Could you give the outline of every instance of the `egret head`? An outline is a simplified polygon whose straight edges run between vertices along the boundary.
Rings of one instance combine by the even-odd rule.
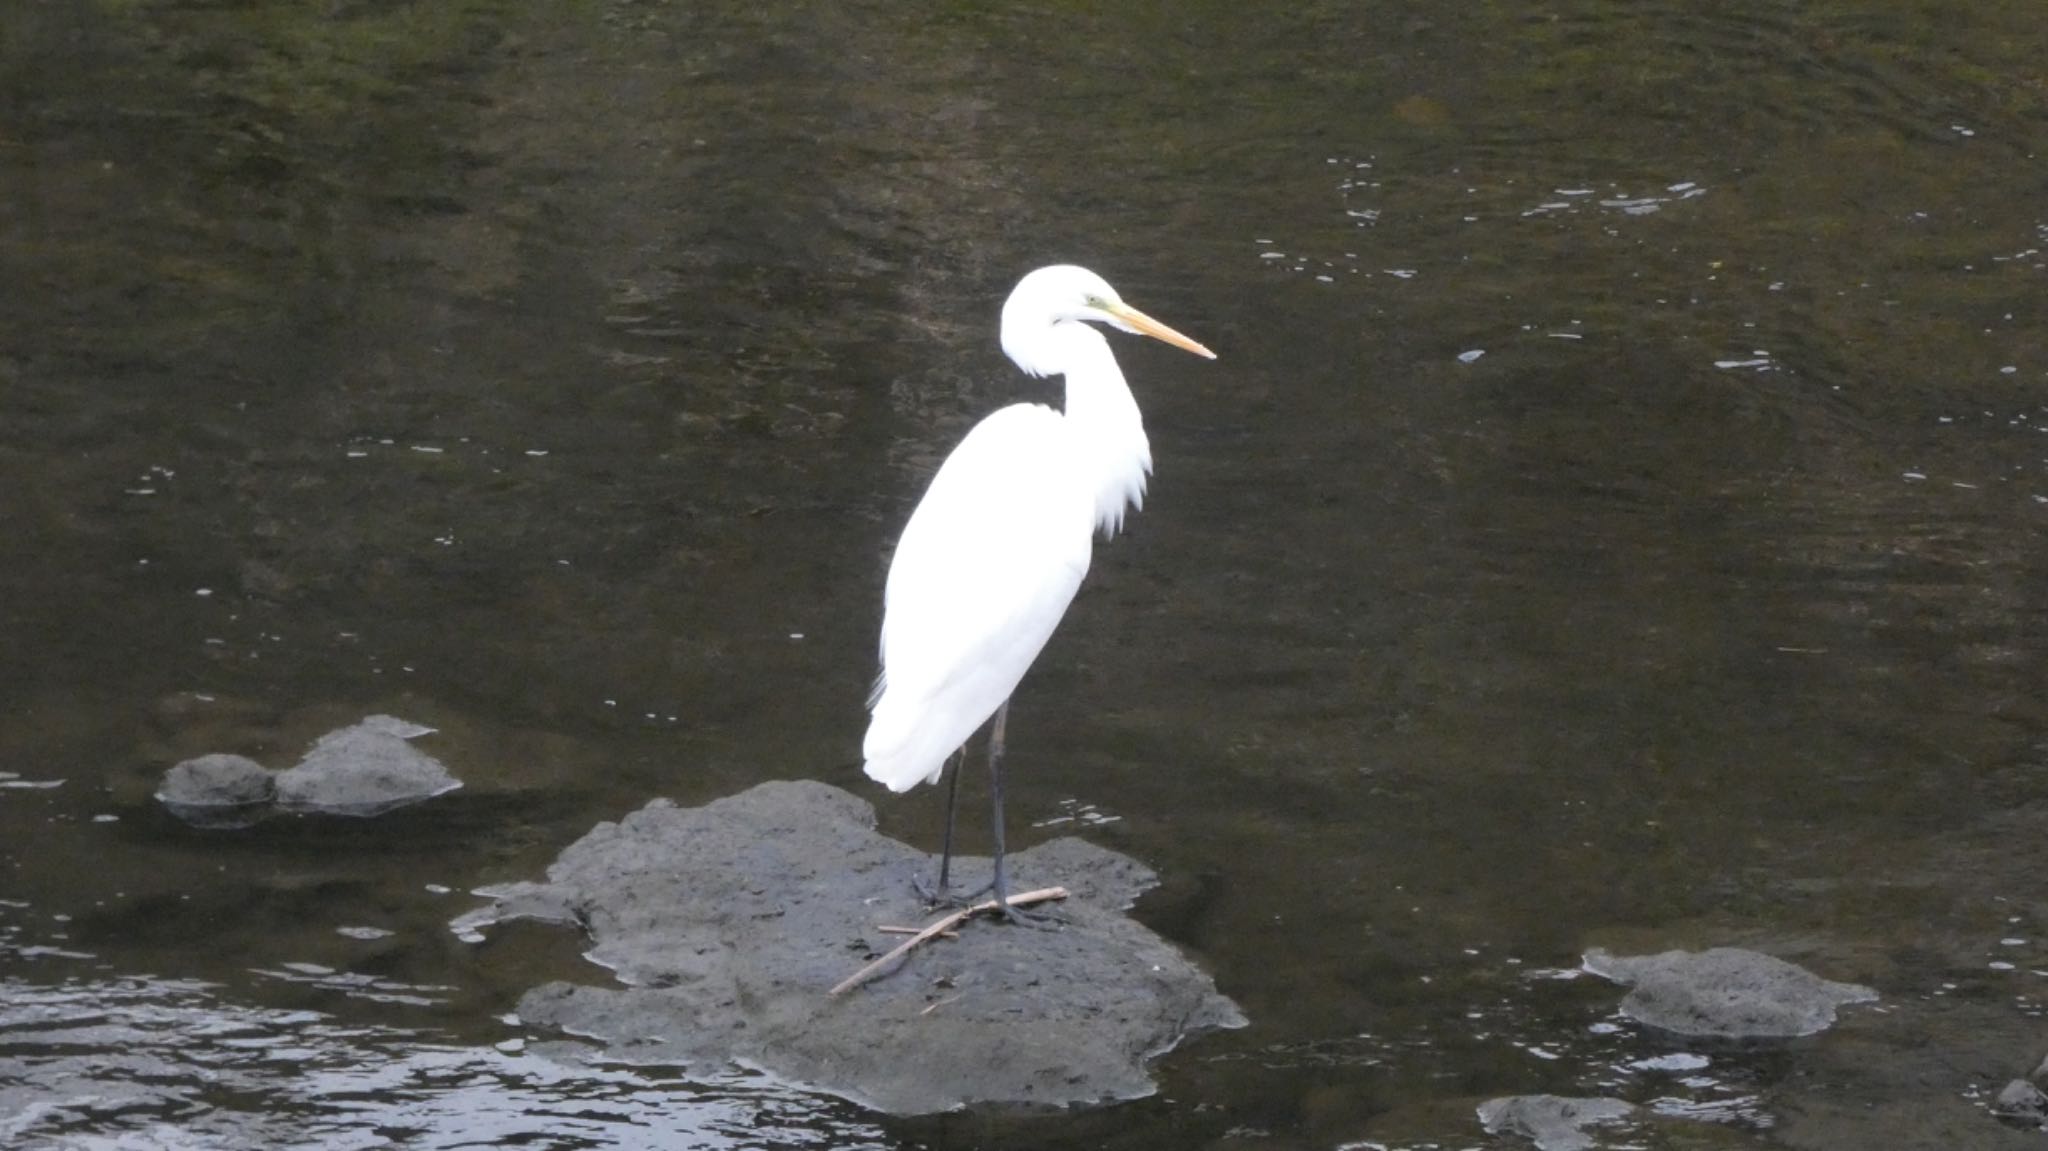
[[[1026,372],[1042,376],[1064,371],[1053,352],[1057,347],[1056,326],[1077,321],[1104,323],[1126,332],[1149,336],[1212,360],[1215,354],[1197,342],[1124,303],[1114,288],[1098,274],[1077,265],[1052,265],[1033,270],[1019,282],[1002,308],[1001,341],[1006,354]]]

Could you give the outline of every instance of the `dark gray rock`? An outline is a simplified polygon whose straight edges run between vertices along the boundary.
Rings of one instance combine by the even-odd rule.
[[[1518,1135],[1532,1140],[1541,1151],[1587,1151],[1597,1143],[1588,1128],[1625,1122],[1637,1109],[1624,1101],[1602,1098],[1576,1098],[1551,1095],[1528,1095],[1489,1100],[1478,1107],[1478,1116],[1487,1133]]]
[[[411,748],[406,741],[434,731],[430,728],[386,715],[370,715],[357,724],[322,735],[296,767],[274,774],[253,760],[234,754],[212,754],[180,762],[167,771],[155,797],[174,815],[196,826],[213,828],[249,826],[282,810],[354,816],[371,816],[438,795],[462,786],[438,761]]]
[[[517,1010],[522,1020],[605,1041],[618,1056],[665,1062],[739,1064],[895,1114],[931,1113],[979,1102],[1059,1106],[1140,1097],[1154,1090],[1144,1065],[1191,1034],[1245,1023],[1237,1008],[1185,956],[1121,913],[1156,877],[1135,861],[1075,839],[1056,840],[1011,856],[1014,891],[1061,884],[1072,892],[1047,930],[974,919],[957,936],[918,947],[892,972],[836,998],[828,989],[901,940],[876,928],[930,922],[908,881],[931,864],[928,856],[876,833],[870,804],[839,789],[813,782],[775,782],[690,810],[659,800],[615,823],[603,823],[563,852],[542,883],[500,888],[501,904],[458,920],[456,931],[472,936],[494,920],[529,917],[582,923],[594,943],[587,957],[613,971],[623,988],[550,983],[526,993]],[[986,875],[987,860],[966,860],[958,877],[970,885]]]
[[[323,735],[296,766],[276,775],[277,803],[286,810],[368,817],[430,798],[462,786],[439,761],[411,747],[407,739],[430,730],[386,716],[370,716],[360,723]]]
[[[1998,1093],[1991,1106],[1991,1113],[1998,1118],[2024,1126],[2041,1127],[2048,1126],[2048,1095],[2026,1079],[2014,1079]]]
[[[361,729],[389,735],[404,740],[409,740],[436,733],[437,729],[387,714],[378,713],[367,716],[354,727]]]
[[[168,770],[155,796],[174,816],[198,827],[234,827],[251,825],[270,815],[276,788],[274,775],[254,760],[233,754],[211,754],[180,762]]]
[[[1868,987],[1826,980],[1793,964],[1757,952],[1732,948],[1716,948],[1701,952],[1669,951],[1647,956],[1620,957],[1597,948],[1585,953],[1584,970],[1632,988],[1621,1004],[1622,1012],[1646,1025],[1682,1035],[1737,1039],[1787,1038],[1818,1033],[1833,1025],[1838,1006],[1877,1000],[1877,994]]]

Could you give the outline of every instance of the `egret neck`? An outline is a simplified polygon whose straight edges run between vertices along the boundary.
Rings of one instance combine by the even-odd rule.
[[[1152,458],[1140,411],[1104,335],[1090,324],[1073,319],[1062,319],[1036,330],[1025,340],[1004,340],[1005,348],[1022,369],[1037,376],[1064,375],[1065,384],[1064,423],[1072,444],[1074,466],[1083,473],[1095,507],[1095,523],[1107,539],[1120,531],[1127,509],[1141,509]]]

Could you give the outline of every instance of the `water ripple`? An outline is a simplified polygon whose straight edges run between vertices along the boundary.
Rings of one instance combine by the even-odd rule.
[[[673,1069],[598,1065],[579,1044],[509,1042],[491,1048],[451,1044],[419,1031],[346,1023],[321,1013],[249,1007],[225,1002],[204,982],[137,977],[49,986],[0,980],[0,1143],[71,1148],[437,1148],[514,1145],[531,1148],[719,1148],[884,1147],[881,1133],[812,1098],[750,1076],[684,1080]]]

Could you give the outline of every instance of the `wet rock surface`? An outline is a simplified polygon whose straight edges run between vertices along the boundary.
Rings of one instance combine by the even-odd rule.
[[[1827,980],[1793,964],[1761,953],[1737,948],[1715,948],[1700,952],[1673,951],[1624,958],[1596,948],[1584,954],[1584,970],[1632,988],[1620,1004],[1623,1013],[1643,1024],[1680,1035],[1738,1040],[1788,1038],[1819,1033],[1834,1024],[1838,1006],[1877,1000],[1876,992],[1864,986]]]
[[[1479,1119],[1488,1133],[1516,1135],[1531,1140],[1540,1151],[1587,1151],[1597,1144],[1592,1129],[1625,1121],[1637,1110],[1632,1104],[1613,1099],[1564,1097],[1553,1095],[1532,1095],[1491,1099],[1478,1108]]]
[[[211,827],[245,826],[264,818],[276,796],[276,784],[273,775],[258,762],[235,754],[209,754],[175,764],[167,773],[155,797],[176,816],[196,826]]]
[[[412,747],[409,741],[434,730],[390,715],[371,715],[360,722],[322,735],[295,767],[274,773],[245,756],[213,753],[182,761],[168,770],[155,796],[173,815],[197,827],[245,827],[282,811],[370,817],[460,788],[461,784],[439,761]]]
[[[1055,840],[1011,856],[1014,891],[1057,885],[1070,891],[1044,930],[971,919],[953,937],[916,948],[891,972],[835,998],[829,989],[902,939],[876,930],[883,925],[919,926],[936,918],[913,893],[909,879],[931,865],[928,855],[877,834],[870,804],[827,784],[773,781],[692,810],[657,801],[617,822],[601,824],[561,854],[544,882],[485,890],[498,902],[455,921],[456,933],[472,938],[493,922],[520,917],[582,923],[593,941],[588,958],[612,970],[623,987],[553,983],[530,990],[518,1005],[521,1019],[604,1041],[617,1055],[673,1062],[738,1063],[893,1114],[927,1114],[976,1102],[1060,1106],[1140,1097],[1154,1090],[1144,1065],[1189,1035],[1245,1023],[1237,1008],[1184,955],[1122,913],[1156,878],[1136,861],[1073,838]],[[969,859],[958,876],[971,886],[986,877],[987,861]]]
[[[276,776],[278,806],[287,810],[361,816],[375,815],[449,792],[462,786],[439,761],[413,748],[408,741],[427,730],[387,716],[371,716],[361,723],[323,735],[296,766]]]
[[[2048,1128],[2048,1094],[2026,1079],[2011,1080],[1997,1095],[1990,1107],[1992,1115],[2021,1127]]]

